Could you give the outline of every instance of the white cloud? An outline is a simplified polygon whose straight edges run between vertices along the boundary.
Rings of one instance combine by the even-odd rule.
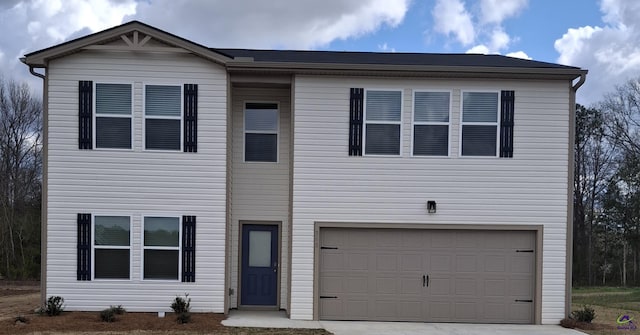
[[[437,0],[436,4],[432,12],[435,22],[435,31],[446,35],[453,34],[462,45],[469,45],[473,43],[475,39],[475,30],[472,21],[471,15],[466,9],[464,3],[460,0]]]
[[[378,49],[381,51],[386,52],[396,52],[396,49],[392,47],[389,46],[387,42],[385,42],[383,43],[378,45]]]
[[[226,47],[313,49],[324,46],[335,40],[353,38],[374,32],[384,26],[395,27],[401,23],[408,9],[409,0],[380,0],[352,1],[348,0],[300,1],[253,1],[249,7],[246,1],[228,1],[224,0],[196,1],[156,0],[152,2],[139,2],[137,15],[131,17],[207,45]],[[171,16],[166,16],[167,8],[171,8]],[[179,20],[174,18],[190,18],[187,20]]]
[[[518,52],[513,52],[506,54],[506,56],[511,57],[524,59],[531,60],[532,58],[522,51],[516,51]]]
[[[569,29],[562,37],[555,41],[554,47],[560,54],[558,62],[564,64],[581,67],[589,70],[586,83],[578,92],[578,102],[589,105],[601,99],[605,93],[613,90],[615,86],[623,83],[630,78],[637,78],[640,73],[640,23],[637,19],[640,15],[640,2],[633,0],[603,0],[601,4],[604,25],[600,27],[585,26]]]
[[[508,19],[518,15],[528,6],[528,0],[481,0],[478,6],[471,6],[467,8],[466,3],[461,0],[437,0],[432,12],[434,20],[434,31],[448,36],[453,35],[460,44],[466,47],[474,44],[473,48],[468,49],[467,53],[499,54],[509,50],[512,42],[517,39],[510,36],[504,29],[503,22]]]
[[[484,23],[494,23],[499,24],[506,19],[518,15],[521,11],[525,9],[528,4],[528,0],[481,0],[480,4],[481,14],[481,21]]]

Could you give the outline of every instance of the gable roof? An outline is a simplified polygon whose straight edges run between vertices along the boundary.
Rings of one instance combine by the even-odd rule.
[[[386,74],[415,76],[419,75],[454,76],[512,77],[573,79],[587,74],[586,70],[575,67],[498,55],[464,54],[351,52],[331,51],[262,50],[250,49],[210,48],[138,21],[132,21],[112,28],[27,54],[22,60],[26,64],[33,67],[46,67],[49,60],[115,41],[132,32],[140,32],[170,46],[184,50],[224,66],[230,71],[243,72],[241,71],[292,73],[347,73],[357,75]]]

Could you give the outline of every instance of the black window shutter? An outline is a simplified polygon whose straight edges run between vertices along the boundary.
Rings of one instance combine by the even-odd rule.
[[[182,262],[182,282],[195,282],[195,264],[196,218],[195,216],[182,216],[182,253],[183,257]]]
[[[513,157],[513,146],[514,124],[514,106],[515,96],[514,91],[501,91],[501,112],[500,135],[500,157],[510,158]]]
[[[198,84],[185,84],[184,87],[184,152],[197,152],[197,108]]]
[[[91,238],[92,234],[91,229],[91,214],[78,213],[77,216],[77,281],[87,281],[91,280]]]
[[[79,149],[92,149],[92,120],[93,98],[93,81],[79,81],[79,129],[78,127],[79,135]]]
[[[364,89],[362,88],[350,88],[350,118],[349,141],[349,156],[362,156],[363,117]]]

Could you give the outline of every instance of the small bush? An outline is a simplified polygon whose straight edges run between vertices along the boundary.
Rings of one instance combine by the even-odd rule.
[[[115,314],[113,309],[112,308],[108,308],[103,310],[100,312],[100,317],[103,322],[114,322],[115,320]]]
[[[29,321],[25,316],[21,315],[14,317],[14,323],[18,324],[19,323],[28,323]]]
[[[116,306],[110,306],[110,308],[105,309],[100,312],[100,317],[103,322],[115,322],[116,320],[116,315],[121,315],[125,313],[127,311],[120,305]]]
[[[582,322],[591,323],[596,316],[595,310],[592,308],[586,305],[584,305],[582,309],[579,309],[571,312],[571,318],[579,322]]]
[[[187,293],[184,298],[179,296],[174,299],[171,305],[172,309],[177,316],[177,323],[184,324],[190,322],[191,315],[190,310],[190,305],[191,299]]]
[[[58,316],[63,312],[64,308],[63,303],[64,305],[64,298],[57,296],[52,296],[47,299],[47,301],[44,306],[40,307],[39,314],[50,316]]]
[[[560,325],[565,328],[571,328],[569,329],[577,328],[578,326],[578,322],[575,320],[571,318],[565,318],[560,321]]]

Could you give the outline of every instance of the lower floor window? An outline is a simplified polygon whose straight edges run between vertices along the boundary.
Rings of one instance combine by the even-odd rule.
[[[143,279],[154,279],[179,280],[180,258],[180,227],[181,223],[179,217],[144,217],[144,230],[143,261],[144,265],[143,274]]]
[[[130,217],[126,216],[94,216],[94,278],[99,279],[130,279]]]

